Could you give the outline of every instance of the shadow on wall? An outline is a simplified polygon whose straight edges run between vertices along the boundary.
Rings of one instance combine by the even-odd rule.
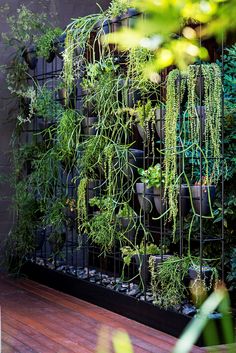
[[[3,251],[2,249],[4,242],[4,240],[11,227],[13,220],[11,209],[11,198],[12,192],[9,181],[11,170],[10,156],[11,158],[10,141],[14,126],[14,121],[17,111],[17,103],[12,100],[6,86],[4,75],[0,69],[0,176],[4,174],[4,181],[0,183],[0,264]],[[95,13],[99,11],[97,4],[96,6],[97,1],[91,0],[18,0],[0,0],[0,32],[3,33],[9,31],[5,19],[9,16],[16,13],[17,9],[23,4],[35,12],[44,12],[48,14],[52,22],[63,28],[69,23],[71,18],[75,18],[80,16],[84,16],[91,13]],[[6,50],[6,47],[2,44],[2,39],[0,36],[0,66],[8,63],[12,57],[12,52],[10,48]],[[104,10],[108,7],[110,0],[97,0],[100,5]]]

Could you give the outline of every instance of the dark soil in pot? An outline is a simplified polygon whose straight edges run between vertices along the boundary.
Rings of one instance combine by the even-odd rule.
[[[216,188],[216,186],[212,185],[208,186],[204,185],[193,185],[195,186],[191,186],[192,199],[195,212],[199,215],[200,215],[200,208],[202,204],[201,215],[204,216],[208,216],[210,212],[210,208],[211,208],[215,198]]]
[[[145,213],[149,213],[152,211],[153,207],[153,197],[154,189],[153,187],[149,188],[147,188],[145,184],[140,182],[141,183],[136,183],[136,189],[138,196],[138,200],[141,208]]]
[[[23,51],[22,55],[25,61],[30,69],[33,70],[36,68],[38,60],[36,53],[36,49],[34,45],[32,45],[28,47],[23,49]]]

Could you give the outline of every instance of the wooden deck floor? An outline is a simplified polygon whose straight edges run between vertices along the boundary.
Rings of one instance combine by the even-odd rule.
[[[97,338],[102,326],[106,326],[111,333],[116,329],[121,328],[127,331],[131,337],[135,353],[165,353],[170,352],[176,341],[176,339],[166,334],[138,323],[86,302],[59,292],[26,279],[14,280],[6,278],[0,275],[0,303],[2,311],[2,353],[87,353],[96,352]],[[205,350],[195,347],[191,353],[201,353]]]

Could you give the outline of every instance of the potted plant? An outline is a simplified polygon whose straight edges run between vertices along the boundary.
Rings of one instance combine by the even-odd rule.
[[[57,58],[63,59],[63,55],[65,48],[66,33],[64,31],[63,33],[56,37],[53,42],[53,46],[55,54],[59,57]]]
[[[7,22],[10,29],[10,33],[3,33],[3,39],[7,44],[16,48],[18,54],[24,58],[30,69],[35,69],[38,60],[37,59],[35,43],[37,43],[39,37],[47,30],[46,19],[47,17],[45,13],[34,13],[30,10],[24,5],[20,5],[22,6],[17,10],[17,14],[7,17]]]
[[[150,125],[151,124],[153,128],[155,121],[155,112],[154,114],[155,109],[153,107],[152,109],[152,104],[150,100],[149,100],[144,104],[143,104],[139,101],[137,106],[134,110],[134,114],[136,118],[137,125],[138,131],[140,135],[144,141],[149,141],[150,139],[150,135],[151,133],[149,124]]]
[[[191,194],[193,206],[195,213],[201,216],[206,216],[210,214],[212,214],[212,205],[214,201],[216,192],[216,186],[211,184],[210,180],[206,177],[203,177],[202,182],[196,182],[194,186],[193,184],[191,187]]]
[[[134,241],[135,236],[137,228],[136,229],[136,224],[138,220],[138,217],[134,210],[130,207],[128,203],[126,203],[121,206],[117,216],[121,230],[121,231],[125,238],[125,240],[132,242]]]
[[[128,8],[128,10],[124,13],[121,16],[121,20],[122,26],[127,27],[133,28],[137,21],[139,15],[140,17],[140,13],[134,8]]]
[[[100,179],[90,179],[89,178],[87,187],[88,193],[87,192],[88,200],[94,199],[93,198],[101,196],[101,194],[103,190],[104,181]]]
[[[141,208],[148,213],[152,211],[152,201],[154,201],[157,210],[161,215],[165,211],[166,207],[164,200],[163,202],[162,186],[163,180],[164,175],[162,173],[160,163],[150,167],[146,170],[139,168],[138,171],[141,177],[141,183],[136,183],[136,189],[139,195],[138,196]]]
[[[111,22],[112,32],[116,32],[121,26],[121,15],[127,12],[127,11],[129,7],[129,0],[112,0],[110,5],[107,11],[107,15]]]
[[[124,262],[127,266],[131,263],[131,259],[134,258],[135,261],[138,268],[140,277],[142,284],[147,284],[147,283],[149,279],[149,260],[150,256],[158,256],[168,251],[166,246],[164,246],[160,247],[153,243],[147,243],[141,242],[141,245],[125,246],[121,248],[122,255]]]
[[[63,31],[59,28],[57,27],[55,28],[49,28],[43,35],[38,38],[36,50],[37,54],[38,57],[42,57],[45,58],[48,63],[52,62],[55,56],[54,45],[54,39],[61,35]]]

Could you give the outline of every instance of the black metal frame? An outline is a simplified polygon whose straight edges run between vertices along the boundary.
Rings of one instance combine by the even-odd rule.
[[[71,227],[65,227],[66,241],[61,253],[64,256],[54,257],[54,263],[48,260],[51,255],[51,251],[47,240],[52,229],[40,230],[44,232],[45,240],[42,248],[29,256],[27,264],[23,268],[23,272],[33,279],[101,306],[178,337],[191,318],[185,315],[169,310],[160,309],[147,302],[149,289],[148,282],[144,283],[143,296],[142,300],[128,296],[111,289],[106,289],[103,285],[103,274],[108,274],[112,277],[114,282],[119,281],[123,263],[119,248],[115,247],[113,253],[107,254],[105,258],[101,257],[98,248],[88,242],[86,234],[81,238],[82,246],[78,247],[78,238],[76,226],[76,221]],[[51,80],[52,88],[56,88],[56,82],[60,75],[63,65],[62,60],[56,57],[52,63],[47,63],[43,59],[39,59],[37,67],[32,73],[32,78],[41,85]],[[170,237],[171,231],[161,218],[159,222],[153,222],[151,215],[143,213],[143,223],[150,230],[155,241],[162,244],[166,237]],[[199,239],[193,240],[199,249],[200,260],[202,264],[204,243],[220,241],[222,250],[220,255],[222,264],[221,276],[224,280],[224,220],[222,216],[222,234],[207,239],[202,232],[202,217],[200,217]],[[71,182],[77,171],[72,169],[69,183],[61,168],[59,183],[59,189],[63,190],[68,189],[68,196],[76,199],[76,191],[77,185]],[[27,128],[22,131],[26,143],[30,143],[31,139],[39,140],[38,117],[34,117],[33,121]],[[136,130],[135,135],[135,148],[140,148],[144,151],[143,168],[151,164],[150,148],[144,146]],[[174,246],[173,250],[183,256],[183,246],[186,235],[180,209],[179,224],[179,246]],[[78,84],[75,102],[76,109],[80,109],[83,96]],[[101,278],[100,285],[91,282],[91,272],[96,268]],[[134,261],[126,273],[127,278],[130,278],[138,272]],[[139,209],[136,192],[132,203],[135,210]],[[224,181],[222,172],[222,210],[224,203]],[[222,127],[224,123],[224,102],[222,97]],[[163,163],[163,158],[161,154],[154,159],[158,162]],[[202,158],[200,154],[200,177],[202,177]],[[167,70],[162,73],[162,81],[166,80]],[[179,195],[179,206],[186,196]],[[203,345],[203,337],[198,340],[198,345]],[[222,142],[222,159],[224,158],[224,146]],[[224,137],[224,129],[222,129],[222,141]],[[160,143],[161,149],[164,145],[161,139]],[[77,273],[83,274],[83,280]],[[181,155],[178,163],[181,165]],[[129,289],[133,282],[128,284]],[[200,215],[202,206],[200,202]],[[163,123],[161,119],[161,128]]]

